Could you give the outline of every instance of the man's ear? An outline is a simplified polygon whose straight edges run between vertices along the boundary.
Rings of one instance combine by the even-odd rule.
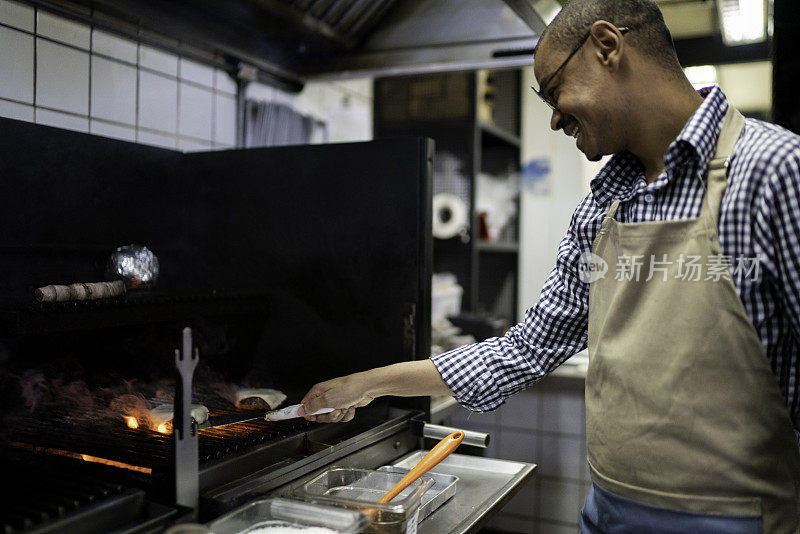
[[[625,43],[621,33],[613,24],[603,20],[599,20],[594,23],[590,29],[590,40],[593,46],[595,56],[603,65],[612,68],[618,67]]]

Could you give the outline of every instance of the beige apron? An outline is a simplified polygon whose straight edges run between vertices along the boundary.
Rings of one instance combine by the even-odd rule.
[[[593,252],[609,264],[606,277],[590,283],[588,343],[590,362],[586,381],[587,442],[589,462],[595,484],[626,498],[669,510],[705,513],[706,515],[762,516],[764,532],[796,532],[798,523],[798,490],[800,489],[800,455],[787,408],[758,336],[748,318],[730,276],[715,281],[706,267],[721,255],[717,227],[721,198],[727,184],[726,170],[745,119],[731,107],[728,111],[718,141],[716,155],[709,165],[708,186],[699,218],[659,222],[619,223],[614,218],[619,201],[612,202],[593,245]],[[637,256],[642,265],[638,282],[635,269],[629,269],[625,280],[618,280],[618,259]],[[681,260],[701,255],[703,267],[700,279]],[[652,257],[657,263],[651,281],[647,281]]]

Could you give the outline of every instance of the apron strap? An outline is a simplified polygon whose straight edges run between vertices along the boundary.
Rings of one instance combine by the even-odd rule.
[[[723,192],[727,184],[727,172],[735,145],[744,127],[745,121],[743,115],[731,105],[729,105],[719,136],[715,155],[708,165],[708,186],[702,210],[705,214],[712,230],[716,234],[718,222],[718,216]],[[613,201],[606,214],[604,221],[608,219],[614,219],[620,203],[618,199]]]
[[[744,127],[745,120],[741,113],[729,104],[720,132],[716,152],[713,159],[708,163],[708,184],[703,207],[708,221],[715,235],[717,231],[720,206],[723,194],[727,184],[727,173],[735,145]]]
[[[620,204],[620,200],[614,200],[611,205],[607,211],[606,216],[606,218],[614,219],[616,213],[619,205]]]

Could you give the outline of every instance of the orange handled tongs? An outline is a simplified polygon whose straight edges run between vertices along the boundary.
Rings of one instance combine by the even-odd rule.
[[[438,464],[454,451],[461,443],[464,438],[464,431],[456,431],[445,437],[424,456],[399,482],[382,497],[377,501],[380,503],[386,503],[390,501],[411,484]]]

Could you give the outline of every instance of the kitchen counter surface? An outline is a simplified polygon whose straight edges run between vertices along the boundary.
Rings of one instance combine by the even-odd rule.
[[[417,532],[421,534],[463,534],[475,532],[510,500],[531,478],[537,466],[534,464],[456,454],[452,454],[434,468],[434,472],[459,476],[455,495],[419,524]],[[393,465],[408,468],[412,468],[427,451],[422,450],[411,453],[398,461]]]

